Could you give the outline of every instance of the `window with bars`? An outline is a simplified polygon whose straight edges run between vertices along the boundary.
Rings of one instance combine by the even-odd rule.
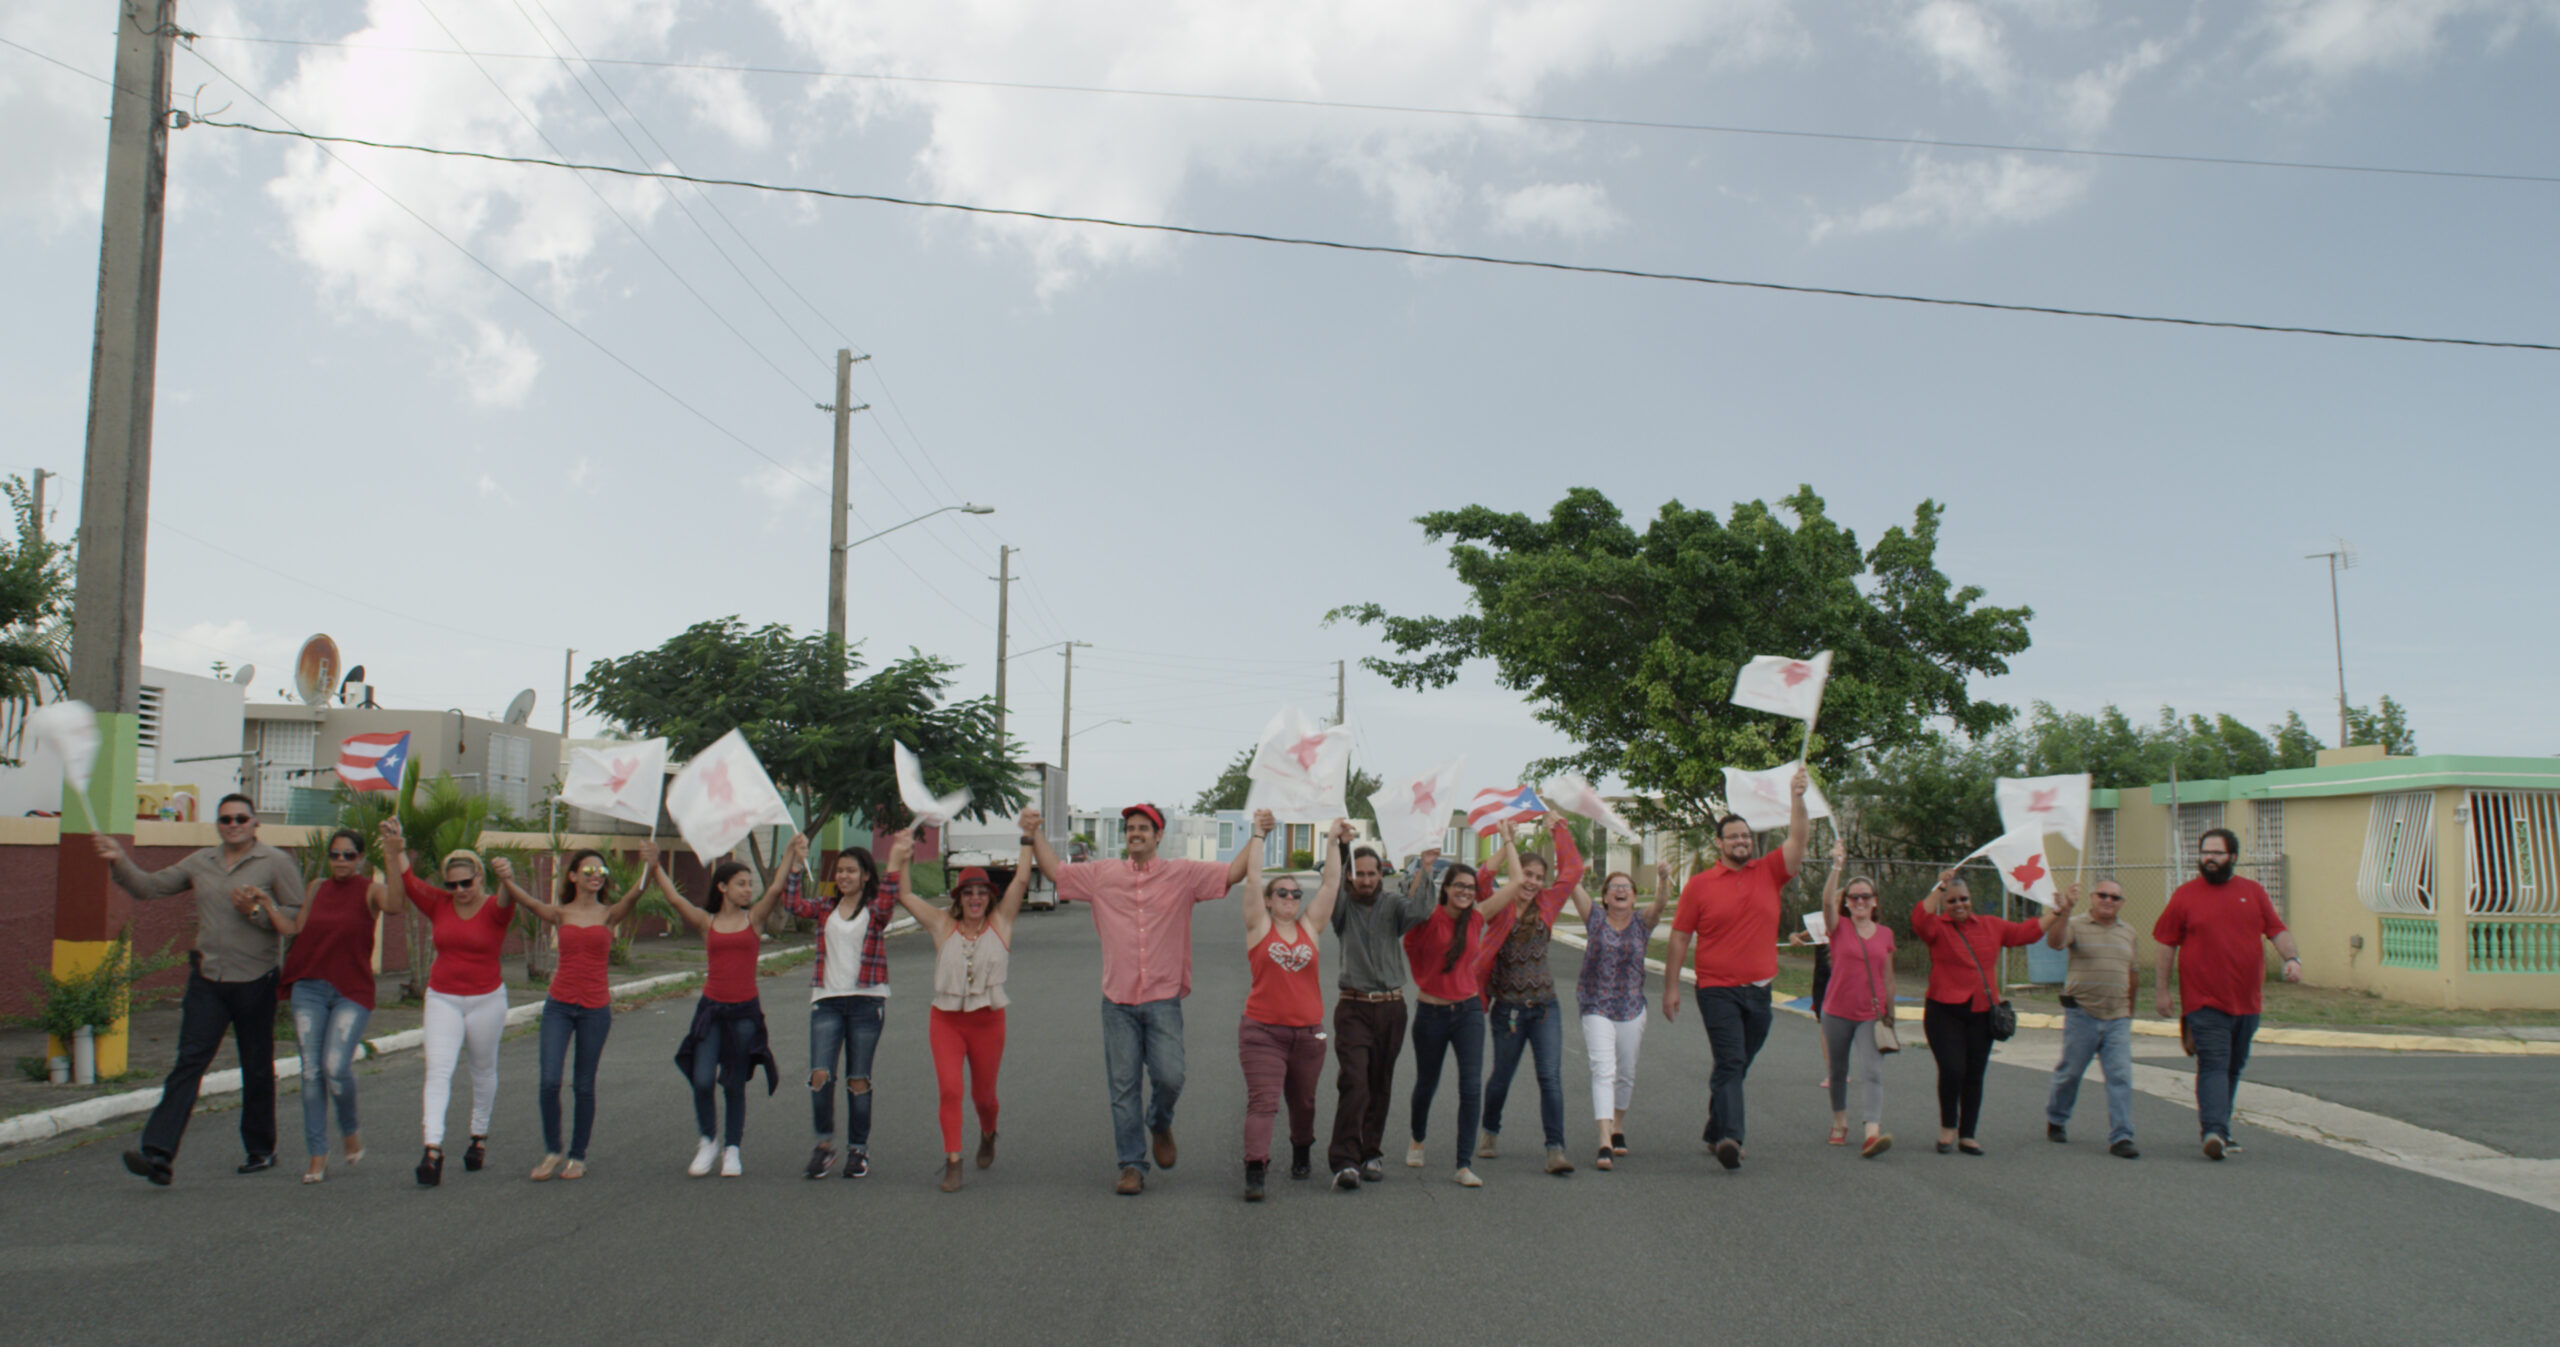
[[[2116,864],[2116,811],[2111,809],[2093,811],[2089,817],[2087,837],[2089,850],[2086,858],[2090,868],[2102,875],[2111,874]]]
[[[2181,866],[2191,863],[2198,852],[2203,834],[2214,829],[2226,827],[2224,803],[2216,801],[2181,804],[2178,809],[2179,839],[2180,850],[2177,860]]]
[[[521,816],[528,812],[531,741],[529,737],[491,732],[488,737],[487,749],[489,792],[510,813]]]
[[[2434,911],[2431,820],[2433,797],[2428,791],[2374,795],[2357,883],[2357,896],[2364,906],[2378,913],[2426,913]]]
[[[258,742],[257,809],[263,813],[285,814],[290,804],[292,786],[306,782],[314,758],[318,726],[310,721],[273,720],[256,722],[259,728]]]
[[[2247,854],[2250,860],[2263,866],[2249,871],[2268,891],[2270,899],[2279,914],[2289,916],[2285,890],[2285,866],[2277,863],[2285,854],[2285,806],[2282,800],[2259,800],[2251,803],[2251,834]]]
[[[2526,916],[2560,916],[2560,884],[2555,884],[2554,865],[2560,863],[2560,791],[2474,790],[2467,793],[2466,847],[2469,861],[2465,911],[2477,915]]]
[[[161,746],[165,689],[146,685],[139,688],[136,773],[135,780],[141,783],[158,782],[160,778],[159,750]]]

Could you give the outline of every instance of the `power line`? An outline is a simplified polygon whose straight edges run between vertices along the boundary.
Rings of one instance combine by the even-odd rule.
[[[2101,149],[2020,142],[1994,142],[1743,125],[1331,100],[1277,96],[976,79],[945,76],[851,72],[813,68],[622,59],[600,63],[653,69],[686,70],[1024,91],[1274,106],[1450,118],[1992,152],[2320,172],[2545,184],[2560,184],[2560,175],[2446,169],[2185,153]],[[420,55],[479,56],[491,59],[542,60],[541,56],[297,39],[206,35],[204,40],[340,48]]]
[[[1416,259],[1815,296],[2155,325],[2417,344],[2560,353],[2560,344],[2428,335],[2164,315],[1821,286],[1446,251],[1017,209],[634,169],[308,133],[240,123],[199,119],[194,124],[287,138],[527,166],[659,178],[758,191],[1018,219]]]
[[[552,651],[560,648],[558,644],[533,642],[460,628],[451,624],[398,611],[362,597],[318,584],[301,575],[262,562],[152,516],[150,521],[153,525],[241,563],[293,581],[329,597],[359,605],[405,622],[428,626],[475,639],[539,650]]]

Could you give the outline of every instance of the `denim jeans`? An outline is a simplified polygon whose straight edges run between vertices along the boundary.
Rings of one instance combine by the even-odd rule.
[[[2130,1017],[2101,1021],[2076,1007],[2065,1007],[2063,1054],[2053,1073],[2047,1108],[2048,1122],[2056,1127],[2066,1125],[2073,1113],[2080,1085],[2093,1055],[2098,1060],[2105,1083],[2110,1126],[2109,1144],[2134,1139],[2131,1111],[2133,1092],[2131,1078]]]
[[[146,1154],[174,1160],[199,1094],[202,1076],[218,1052],[226,1033],[234,1037],[242,1070],[241,1140],[249,1157],[272,1156],[277,1146],[273,1060],[278,974],[272,971],[250,981],[213,981],[191,967],[182,1002],[176,1059],[164,1083],[162,1098],[147,1119],[140,1146]]]
[[[1564,1104],[1561,1079],[1562,1018],[1557,1000],[1551,997],[1538,1005],[1525,1007],[1496,1002],[1489,1019],[1493,1059],[1491,1073],[1485,1085],[1482,1127],[1484,1131],[1499,1134],[1506,1097],[1525,1048],[1533,1054],[1545,1146],[1552,1148],[1564,1147]]]
[[[596,1105],[596,1072],[612,1023],[611,1006],[581,1007],[546,999],[540,1029],[538,1104],[547,1154],[583,1160],[591,1135]],[[569,1074],[575,1119],[567,1149],[563,1152],[559,1095],[573,1037],[576,1045],[573,1073]]]
[[[1412,1033],[1416,1071],[1411,1112],[1411,1134],[1416,1145],[1426,1141],[1428,1117],[1445,1058],[1453,1047],[1457,1061],[1458,1111],[1457,1167],[1465,1168],[1474,1151],[1482,1104],[1481,1080],[1485,1039],[1485,1014],[1480,1002],[1472,999],[1457,1005],[1421,1004],[1415,1011]]]
[[[372,1010],[340,994],[331,982],[306,977],[296,982],[290,992],[290,1008],[301,1053],[301,1095],[307,1154],[315,1159],[326,1154],[328,1110],[334,1101],[342,1136],[359,1134],[358,1100],[351,1064],[359,1049]]]
[[[705,1139],[713,1137],[720,1121],[713,1090],[718,1089],[725,1097],[727,1108],[724,1145],[735,1147],[742,1144],[747,1081],[752,1073],[743,1071],[734,1083],[722,1083],[723,1036],[734,1043],[736,1052],[745,1053],[757,1033],[755,1024],[744,1018],[730,1018],[713,1027],[697,1044],[691,1075],[698,1132]]]
[[[1134,1004],[1102,1002],[1102,1021],[1107,1080],[1118,1165],[1149,1169],[1148,1133],[1169,1131],[1185,1077],[1182,1001],[1177,997]],[[1141,1074],[1153,1083],[1142,1104]]]
[[[1766,985],[1700,987],[1696,995],[1711,1053],[1710,1108],[1704,1136],[1709,1145],[1729,1137],[1739,1144],[1745,1140],[1744,1082],[1751,1064],[1764,1043],[1772,1024],[1771,991]]]
[[[2234,1097],[2259,1023],[2258,1014],[2235,1015],[2207,1006],[2186,1014],[2185,1024],[2194,1042],[2196,1058],[2196,1091],[2201,1135],[2229,1138]]]
[[[872,1120],[871,1072],[884,1021],[885,1000],[878,996],[846,995],[813,1002],[810,1017],[810,1064],[814,1133],[821,1143],[832,1144],[835,1130],[832,1081],[820,1083],[817,1072],[843,1082],[847,1092],[847,1145],[854,1150],[866,1149]]]

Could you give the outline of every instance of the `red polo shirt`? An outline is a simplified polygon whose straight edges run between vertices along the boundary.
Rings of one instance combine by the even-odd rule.
[[[1691,877],[1683,887],[1672,930],[1696,936],[1695,971],[1699,987],[1748,985],[1773,980],[1777,970],[1777,944],[1782,910],[1781,889],[1791,876],[1782,850],[1772,850],[1737,870],[1722,863]]]
[[[2260,883],[2237,875],[2219,886],[2197,878],[2178,887],[2154,927],[2153,938],[2164,947],[2178,947],[2177,970],[2183,1015],[2208,1006],[2236,1016],[2260,1014],[2266,965],[2260,942],[2287,930]]]

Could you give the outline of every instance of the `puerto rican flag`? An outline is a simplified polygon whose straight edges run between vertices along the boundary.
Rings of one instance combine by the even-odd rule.
[[[336,772],[341,781],[354,791],[394,790],[401,784],[409,752],[409,732],[353,735],[342,741]]]
[[[1506,788],[1489,788],[1478,793],[1468,814],[1468,823],[1471,831],[1480,836],[1490,835],[1513,820],[1545,816],[1548,808],[1531,787],[1522,784]]]

